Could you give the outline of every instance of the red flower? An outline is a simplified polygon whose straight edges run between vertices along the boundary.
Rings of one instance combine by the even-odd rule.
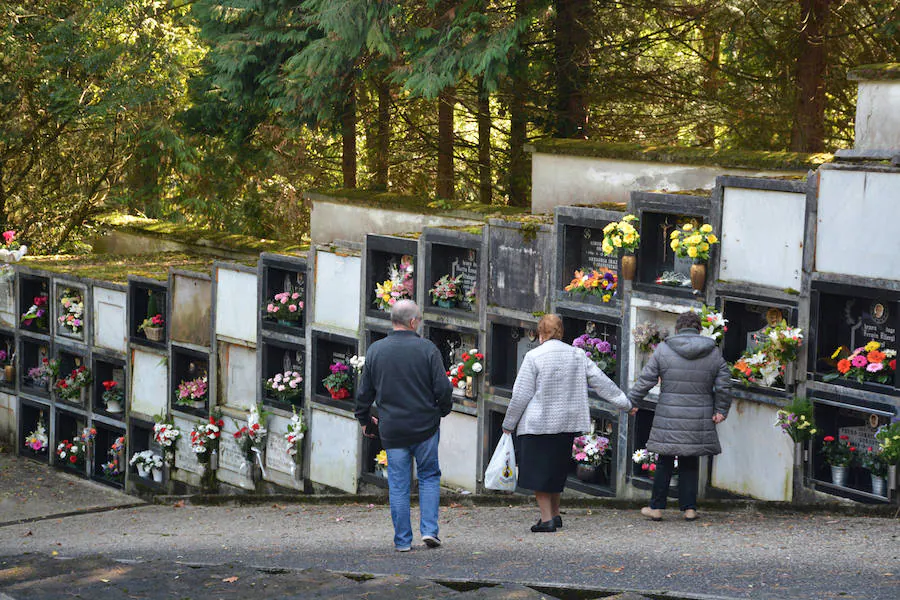
[[[889,366],[891,370],[895,370],[896,372],[896,363],[897,363],[896,359],[892,359],[889,363]]]
[[[258,431],[259,429],[259,424],[255,424],[250,428],[254,431]]]
[[[867,448],[868,453],[873,451],[873,449],[871,446]]]
[[[475,355],[478,360],[483,360],[484,358],[484,357],[483,353],[476,353],[476,355]]]
[[[102,384],[106,391],[110,391],[112,389],[117,386],[117,382],[113,381],[103,381]]]
[[[834,442],[835,440],[836,439],[832,436],[825,436],[823,439],[824,442]]]
[[[841,435],[839,436],[840,440],[845,440],[843,441],[849,440],[849,436],[845,435]]]
[[[856,451],[856,447],[852,446],[850,446],[849,449],[851,452],[855,452]]]
[[[49,361],[49,359],[47,358],[43,358],[42,361],[42,363],[47,364]]]
[[[448,370],[447,372],[446,370],[446,374],[449,378],[451,376],[451,372]]]
[[[77,462],[77,458],[75,455],[71,455],[69,458],[70,463],[74,464],[75,463]]]

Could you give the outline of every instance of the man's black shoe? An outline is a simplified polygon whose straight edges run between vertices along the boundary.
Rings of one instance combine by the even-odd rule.
[[[554,523],[554,520],[544,522],[539,520],[535,525],[531,526],[531,532],[554,532],[558,529]]]

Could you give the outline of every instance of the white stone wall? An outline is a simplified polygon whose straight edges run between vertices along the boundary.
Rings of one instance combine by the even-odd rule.
[[[17,400],[16,396],[4,393],[0,393],[0,441],[5,441],[9,442],[11,451],[15,452],[16,446],[20,442],[16,440],[17,434]],[[28,435],[27,431],[24,436]],[[20,443],[24,443],[24,440]]]
[[[477,418],[466,414],[452,412],[441,421],[439,452],[440,464],[442,475],[441,480],[443,485],[454,489],[459,488],[473,492],[476,488],[477,463],[478,451],[478,435]]]
[[[311,453],[310,478],[313,482],[326,485],[350,493],[356,493],[360,466],[359,446],[360,426],[354,418],[339,415],[313,407],[308,434],[308,445]]]
[[[127,292],[120,290],[94,286],[93,291],[92,313],[93,341],[95,346],[122,353],[126,353],[128,340],[127,323]]]
[[[217,278],[215,291],[216,295],[215,326],[216,335],[242,341],[248,344],[255,344],[257,340],[257,313],[258,309],[257,292],[257,274],[220,267],[216,270]]]
[[[329,325],[351,331],[359,330],[361,282],[361,275],[360,271],[362,262],[360,256],[344,255],[320,250],[316,252],[315,291],[315,323]]]
[[[860,81],[858,87],[855,129],[855,148],[859,150],[900,150],[900,81],[894,80],[884,81]]]

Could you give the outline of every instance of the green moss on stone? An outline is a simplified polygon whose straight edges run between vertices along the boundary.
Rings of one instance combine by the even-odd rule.
[[[31,268],[83,278],[88,278],[112,283],[125,284],[129,274],[162,281],[166,280],[170,269],[190,271],[209,274],[216,257],[207,255],[178,252],[164,252],[154,254],[116,255],[110,254],[26,256],[21,264]],[[256,261],[249,259],[238,263],[256,267]]]
[[[536,152],[550,154],[579,156],[623,160],[657,162],[679,164],[762,170],[810,170],[833,160],[833,156],[827,153],[813,154],[790,152],[735,150],[720,150],[709,148],[702,148],[667,146],[644,146],[640,144],[599,142],[590,140],[544,139],[534,143],[533,147]]]
[[[848,71],[847,79],[857,81],[865,81],[870,80],[874,81],[887,80],[900,80],[900,62],[894,62],[892,63],[886,63],[863,65],[854,68]]]
[[[621,202],[603,202],[596,204],[575,204],[571,206],[590,208],[596,208],[619,212],[625,212],[627,209],[627,203]]]
[[[439,214],[456,217],[483,220],[490,217],[515,214],[527,213],[527,209],[502,205],[489,205],[474,203],[457,202],[418,196],[407,196],[393,193],[354,189],[332,189],[328,190],[312,190],[307,196],[313,200],[336,202],[389,210],[427,214]]]

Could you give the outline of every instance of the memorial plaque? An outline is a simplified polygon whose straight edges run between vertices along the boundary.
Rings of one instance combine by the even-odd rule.
[[[131,410],[150,416],[166,413],[166,402],[169,395],[167,365],[164,357],[158,354],[135,349],[132,353],[131,382],[131,387],[128,391],[131,399]]]
[[[216,335],[243,341],[250,344],[257,342],[256,318],[259,307],[257,299],[257,274],[218,266],[216,273],[215,291],[216,295],[215,326]]]
[[[233,435],[237,429],[230,419],[225,419],[225,425],[222,429],[222,435],[220,436],[219,455],[219,468],[243,475],[249,476],[249,471],[245,469],[243,472],[241,468],[244,463],[244,455]],[[246,425],[243,421],[239,425]]]
[[[516,343],[516,374],[517,374],[524,360],[526,353],[540,346],[537,329],[516,329],[513,333],[513,339]]]
[[[266,443],[266,468],[275,470],[290,475],[294,464],[293,458],[288,453],[289,445],[284,436],[287,431],[287,426],[290,421],[288,418],[273,415],[269,417],[267,425],[269,432]]]
[[[552,256],[551,239],[549,235],[541,231],[529,235],[523,230],[497,226],[492,226],[490,230],[489,293],[489,304],[529,312],[546,311],[547,287]]]
[[[126,308],[127,294],[122,291],[94,286],[92,295],[93,307],[93,315],[92,324],[94,335],[93,339],[94,345],[123,353],[127,350],[127,312]]]
[[[855,300],[848,300],[845,312],[849,317],[851,333],[851,348],[860,347],[873,340],[882,343],[885,347],[892,348],[896,347],[896,318],[892,318],[891,312],[895,306],[882,299],[874,299],[867,302],[859,302]],[[854,310],[854,305],[860,303],[861,313],[857,314]]]
[[[197,422],[175,417],[174,422],[175,426],[181,431],[181,435],[177,439],[175,444],[176,460],[176,468],[181,469],[198,474],[202,473],[202,468],[195,453],[191,449],[190,435],[193,427]]]
[[[257,386],[256,351],[252,348],[236,344],[229,344],[220,342],[218,346],[219,361],[218,366],[220,373],[218,381],[224,383],[222,391],[218,393],[219,399],[226,405],[242,410],[248,410],[256,402]]]
[[[11,327],[15,326],[18,322],[18,316],[15,305],[15,272],[10,269],[5,273],[0,275],[0,325]]]
[[[451,264],[450,274],[454,277],[460,277],[462,287],[466,295],[473,293],[476,289],[478,273],[477,253],[473,250],[468,250],[465,256],[459,256],[454,259]]]

